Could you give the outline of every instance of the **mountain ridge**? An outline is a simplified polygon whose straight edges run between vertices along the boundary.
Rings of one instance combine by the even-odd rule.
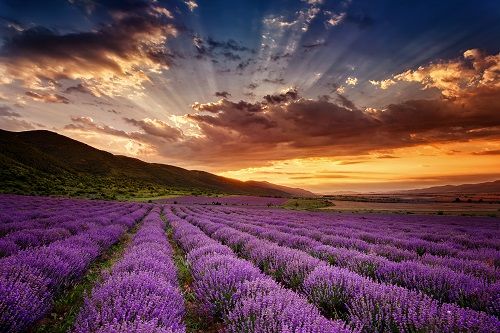
[[[15,132],[0,130],[0,177],[2,181],[0,192],[7,193],[80,196],[112,199],[137,196],[141,197],[171,195],[178,193],[209,194],[233,194],[293,197],[298,190],[283,186],[252,181],[245,182],[219,176],[200,170],[189,170],[168,164],[150,163],[134,158],[121,155],[115,155],[106,151],[97,149],[84,143],[54,132],[46,130]]]
[[[398,193],[416,193],[414,194],[423,193],[433,193],[437,194],[442,193],[500,193],[500,180],[493,181],[477,183],[471,183],[455,185],[445,185],[435,186],[424,188],[414,189],[402,191]]]

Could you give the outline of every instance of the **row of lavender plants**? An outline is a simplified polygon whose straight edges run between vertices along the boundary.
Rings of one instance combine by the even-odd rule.
[[[340,251],[349,256],[365,257],[368,255],[376,260],[387,261],[383,259],[399,262],[402,261],[416,261],[430,266],[447,267],[451,270],[484,279],[490,282],[494,282],[500,279],[500,271],[494,266],[480,261],[447,256],[439,256],[428,253],[424,253],[419,255],[414,251],[403,249],[387,244],[374,241],[372,244],[362,240],[353,240],[354,234],[351,229],[351,237],[347,237],[347,232],[341,235],[326,231],[322,231],[322,227],[316,227],[308,222],[307,224],[289,223],[288,215],[282,216],[259,216],[257,220],[253,215],[250,219],[243,215],[239,214],[240,218],[248,222],[263,226],[274,225],[277,230],[291,234],[298,235],[293,242],[300,243],[301,241],[300,236],[304,236],[327,245],[345,249]],[[304,241],[310,244],[309,240]]]
[[[54,297],[60,292],[83,276],[91,262],[95,260],[102,252],[117,242],[124,233],[144,216],[150,208],[138,206],[136,210],[132,212],[124,211],[122,216],[117,219],[114,211],[108,216],[104,215],[90,228],[73,236],[52,242],[48,245],[26,249],[8,257],[0,259],[0,332],[21,332],[48,313],[52,306]]]
[[[223,223],[216,223],[203,218],[199,218],[180,212],[179,216],[198,226],[213,238],[227,245],[284,284],[301,292],[309,298],[327,317],[343,319],[364,332],[496,332],[500,324],[497,318],[484,313],[462,308],[452,304],[440,304],[435,300],[419,292],[388,284],[375,282],[346,269],[333,267],[318,259],[311,256],[304,252],[275,244],[230,227]],[[227,216],[222,210],[220,215]]]
[[[342,220],[337,220],[338,217],[326,214],[311,213],[297,214],[282,212],[261,211],[255,213],[266,218],[273,217],[279,219],[287,218],[289,225],[294,225],[298,227],[305,227],[301,220],[307,220],[307,227],[311,228],[324,234],[340,237],[339,242],[345,241],[344,246],[350,246],[362,250],[370,249],[374,245],[383,245],[391,247],[404,257],[410,256],[414,258],[428,254],[438,256],[452,256],[489,262],[493,259],[493,264],[500,265],[500,243],[496,240],[500,237],[499,228],[492,224],[491,219],[479,218],[472,220],[467,220],[468,226],[462,225],[461,221],[462,217],[454,217],[452,223],[447,219],[432,217],[426,217],[426,221],[418,219],[419,223],[410,223],[409,219],[415,217],[385,216],[371,216],[367,219],[363,217],[342,216]],[[414,229],[428,229],[429,231],[422,233],[415,232]],[[454,228],[453,224],[457,224],[461,227]]]
[[[412,224],[404,221],[410,217],[390,216],[369,216],[369,219],[343,215],[341,221],[333,214],[321,214],[315,213],[301,214],[279,211],[256,211],[254,217],[280,221],[286,221],[286,225],[297,229],[301,232],[313,232],[315,237],[324,239],[339,246],[351,248],[366,252],[374,252],[394,260],[407,260],[424,258],[430,262],[436,261],[443,257],[459,260],[465,259],[479,261],[491,266],[500,267],[500,243],[498,239],[500,235],[496,222],[485,218],[478,218],[466,221],[471,225],[464,226],[462,221],[463,217],[453,217],[450,222],[450,217],[432,217],[434,220],[424,222],[419,219]],[[433,237],[427,232],[419,235],[413,229],[431,228]],[[243,210],[238,213],[244,218],[247,214]],[[452,228],[456,224],[461,227]],[[308,224],[303,223],[304,219]]]
[[[173,253],[163,228],[164,223],[160,216],[160,209],[156,208],[145,217],[144,221],[121,260],[115,264],[99,285],[95,286],[91,294],[87,296],[76,320],[73,332],[78,333],[112,333],[116,332],[141,333],[182,333],[186,331],[182,321],[184,314],[184,301],[178,285],[176,268],[172,259]]]
[[[167,207],[166,216],[173,229],[173,236],[187,254],[187,259],[191,268],[194,281],[193,289],[197,299],[201,306],[201,311],[208,318],[223,320],[225,333],[265,333],[269,332],[312,333],[320,333],[349,332],[342,322],[328,320],[320,314],[317,308],[309,303],[306,299],[294,292],[284,288],[247,261],[237,258],[232,250],[207,236],[197,227],[180,218]]]
[[[49,244],[55,241],[63,239],[87,230],[98,225],[118,218],[141,207],[137,204],[129,204],[75,200],[63,199],[57,199],[53,202],[46,198],[41,199],[35,198],[34,202],[28,201],[29,197],[2,197],[0,199],[0,207],[2,207],[2,213],[0,217],[0,239],[0,258],[14,254],[25,249]]]
[[[457,273],[445,267],[430,267],[418,262],[406,261],[396,263],[377,256],[357,253],[340,248],[330,247],[309,238],[275,230],[272,223],[255,222],[257,226],[249,222],[241,223],[237,215],[230,219],[213,217],[211,220],[228,225],[256,236],[268,239],[279,244],[303,250],[340,267],[344,267],[376,280],[402,286],[407,288],[421,291],[435,298],[441,302],[453,302],[462,306],[484,311],[498,316],[500,312],[500,282],[491,283],[462,273]],[[204,215],[197,214],[193,216],[207,217],[211,214]]]

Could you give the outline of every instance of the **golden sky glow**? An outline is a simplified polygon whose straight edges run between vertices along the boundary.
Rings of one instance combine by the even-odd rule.
[[[500,141],[481,141],[472,143],[466,143],[446,144],[399,149],[386,153],[340,158],[319,158],[297,159],[275,162],[268,166],[228,171],[219,173],[222,176],[244,180],[266,180],[289,186],[300,187],[319,193],[333,193],[337,191],[389,191],[445,184],[462,184],[468,182],[478,182],[494,180],[500,178]],[[476,154],[478,145],[483,147],[481,155]]]

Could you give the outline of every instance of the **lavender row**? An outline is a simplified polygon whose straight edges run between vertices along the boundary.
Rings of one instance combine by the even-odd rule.
[[[248,232],[261,233],[270,239],[284,245],[305,250],[309,252],[316,253],[313,249],[320,248],[327,249],[330,253],[334,253],[332,259],[337,261],[339,265],[345,264],[357,268],[357,264],[352,265],[341,258],[354,257],[360,260],[372,262],[370,271],[366,273],[375,278],[375,271],[378,266],[385,265],[396,267],[408,265],[419,268],[423,275],[427,271],[441,276],[446,275],[452,278],[454,271],[465,280],[470,280],[474,283],[479,278],[488,282],[495,282],[500,280],[500,271],[482,262],[471,260],[467,260],[450,257],[443,257],[426,254],[421,257],[412,252],[402,250],[385,245],[356,246],[352,239],[339,236],[325,235],[317,230],[308,230],[304,228],[291,228],[286,220],[262,218],[257,220],[250,214],[251,219],[238,215],[232,215],[232,220],[256,226],[252,231],[250,226],[243,226]],[[422,263],[402,264],[394,264],[389,261],[408,261]],[[201,215],[217,216],[209,213]],[[329,247],[323,248],[322,245],[328,245]],[[362,247],[363,251],[357,249]],[[341,259],[336,260],[336,256]],[[434,266],[430,268],[426,266]],[[408,253],[414,256],[407,255]]]
[[[351,256],[353,253],[346,253],[341,249],[326,246],[311,239],[273,230],[269,226],[263,227],[246,224],[225,218],[212,219],[212,220],[249,233],[256,236],[270,240],[279,244],[304,250],[331,263],[344,267],[382,282],[394,284],[413,290],[419,290],[444,303],[452,302],[461,306],[487,312],[498,316],[500,312],[500,283],[489,284],[482,280],[452,271],[446,268],[438,267],[430,267],[417,262],[406,262],[394,263],[376,256],[362,255]]]
[[[86,297],[84,304],[76,320],[74,333],[83,333],[98,332],[107,333],[111,332],[148,333],[184,333],[185,329],[182,319],[184,314],[184,301],[178,286],[176,268],[172,259],[172,250],[165,235],[159,209],[155,208],[145,219],[141,227],[135,235],[130,246],[121,260],[112,267],[111,271],[100,284],[95,287],[90,296]]]
[[[225,325],[225,333],[263,333],[272,332],[317,333],[349,332],[342,323],[330,321],[320,315],[317,308],[310,304],[303,298],[297,294],[282,287],[271,279],[262,274],[257,268],[246,261],[237,258],[229,247],[224,246],[208,237],[198,228],[181,219],[167,210],[167,217],[173,228],[174,238],[187,253],[187,259],[191,266],[194,279],[194,291],[204,313],[209,317],[222,319]]]
[[[71,199],[61,198],[39,197],[16,196],[9,195],[0,195],[0,234],[4,233],[4,225],[16,222],[45,222],[52,217],[57,217],[63,215],[71,217],[72,213],[83,214],[107,210],[119,209],[136,205],[132,203],[109,202],[109,201]]]
[[[452,304],[441,304],[424,294],[399,287],[376,282],[347,270],[333,267],[301,251],[277,245],[221,224],[181,214],[180,215],[199,227],[212,237],[227,245],[287,286],[302,292],[316,305],[320,308],[323,314],[331,318],[345,319],[358,329],[365,332],[496,332],[500,324],[497,318],[484,313],[461,308]]]
[[[51,310],[53,299],[57,293],[75,281],[82,277],[91,262],[97,258],[102,252],[118,241],[125,231],[137,222],[146,212],[146,207],[125,216],[117,223],[103,226],[97,226],[79,234],[54,242],[49,245],[22,251],[9,257],[0,260],[0,332],[19,332],[24,330]]]
[[[33,247],[47,245],[55,241],[63,239],[96,226],[108,224],[117,218],[141,208],[140,204],[98,202],[69,199],[56,199],[52,202],[49,198],[38,199],[40,198],[0,196],[0,205],[2,209],[0,215],[0,235],[4,235],[0,240],[0,258],[14,254],[21,250]],[[14,204],[8,204],[11,200]]]
[[[482,248],[478,246],[463,247],[451,241],[452,237],[442,238],[447,236],[442,234],[439,239],[443,239],[447,241],[442,243],[411,237],[408,229],[398,238],[394,237],[394,230],[374,229],[371,233],[361,231],[348,225],[352,217],[338,225],[332,225],[328,223],[331,215],[323,214],[321,220],[317,215],[301,214],[292,215],[288,212],[255,211],[252,215],[253,220],[265,221],[278,224],[282,227],[289,227],[299,234],[313,237],[335,245],[365,252],[375,253],[396,261],[407,260],[419,260],[423,258],[432,264],[438,261],[442,262],[441,258],[450,259],[450,268],[457,267],[457,261],[465,263],[460,266],[478,266],[479,272],[484,268],[500,267],[500,252],[496,248],[500,248],[500,243],[494,235],[500,236],[497,230],[491,230],[488,235],[493,238],[487,240],[494,248],[490,247]],[[471,239],[470,229],[460,229],[459,237],[466,240]],[[232,210],[242,218],[248,220],[248,215],[245,211]],[[371,221],[362,220],[365,225],[371,225]],[[435,229],[434,234],[439,233],[435,225],[431,225]],[[399,220],[393,223],[399,224]],[[304,219],[308,223],[303,223]]]
[[[55,241],[64,239],[95,227],[103,226],[116,223],[120,224],[119,220],[125,215],[132,214],[137,211],[135,214],[141,215],[140,205],[135,205],[130,207],[123,207],[119,210],[94,212],[92,216],[77,216],[78,212],[72,211],[72,217],[68,217],[67,213],[63,215],[52,217],[50,220],[52,227],[46,225],[40,225],[41,223],[37,221],[37,226],[34,228],[24,228],[20,230],[12,232],[0,239],[0,258],[12,255],[22,250],[40,246],[47,245]],[[18,222],[15,224],[29,224],[24,222]]]
[[[475,238],[474,229],[470,227],[460,227],[453,233],[442,232],[439,237],[434,236],[439,232],[439,221],[433,224],[428,222],[417,225],[408,225],[398,232],[395,231],[396,227],[392,228],[385,228],[378,224],[386,219],[392,219],[391,225],[398,226],[405,221],[399,216],[369,217],[369,221],[362,219],[353,221],[354,217],[350,216],[343,216],[344,220],[338,221],[332,220],[332,214],[301,214],[279,211],[262,211],[253,213],[260,218],[271,220],[287,221],[287,225],[319,232],[325,237],[325,235],[336,237],[341,236],[340,242],[348,242],[342,245],[352,247],[366,252],[376,245],[380,245],[393,247],[397,251],[401,250],[413,256],[420,256],[426,254],[441,256],[449,256],[483,261],[489,263],[493,256],[493,264],[500,267],[500,248],[498,226],[493,225]],[[434,235],[431,239],[427,234],[427,239],[412,236],[416,233],[409,230],[417,228],[430,228]],[[378,227],[367,229],[367,225],[374,224]],[[481,229],[481,224],[476,224],[473,228]],[[487,223],[483,218],[476,223]],[[246,215],[245,211],[240,211],[240,215]],[[305,217],[307,224],[301,222]],[[488,220],[488,225],[494,223]],[[448,229],[452,227],[445,224]]]

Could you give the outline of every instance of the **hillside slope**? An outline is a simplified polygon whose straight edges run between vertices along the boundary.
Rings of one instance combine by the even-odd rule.
[[[251,182],[243,182],[218,176],[202,171],[192,171],[169,165],[149,163],[133,158],[112,154],[50,131],[39,130],[35,131],[15,132],[0,130],[0,192],[8,193],[81,196],[103,198],[119,198],[156,196],[180,193],[209,194],[215,193],[278,196],[291,196],[291,194],[279,189]]]
[[[433,187],[403,191],[406,193],[430,193],[434,194],[445,193],[500,193],[500,180],[495,181],[480,183],[471,184],[451,185],[435,186]]]
[[[312,192],[299,188],[291,187],[280,185],[275,184],[265,181],[248,181],[247,183],[259,186],[261,186],[278,190],[286,192],[296,197],[318,197],[318,195]]]

